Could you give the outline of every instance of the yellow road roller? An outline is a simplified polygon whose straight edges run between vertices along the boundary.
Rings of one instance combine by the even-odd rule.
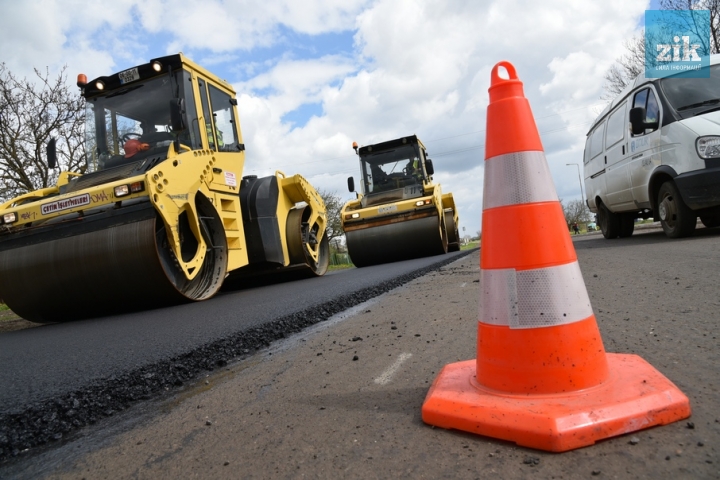
[[[217,292],[228,277],[302,269],[310,276],[322,276],[328,268],[329,246],[325,230],[327,222],[325,204],[316,190],[300,175],[287,176],[279,171],[268,177],[242,176],[246,151],[241,134],[235,93],[232,86],[178,53],[90,81],[81,73],[77,83],[86,102],[86,161],[82,172],[60,172],[56,185],[19,196],[0,205],[0,297],[17,315],[35,322],[59,322],[207,299]],[[47,146],[48,168],[56,168],[57,154],[53,139]]]
[[[360,180],[360,192],[356,192],[354,178],[348,178],[348,189],[358,197],[346,203],[341,212],[342,227],[345,233],[348,252],[353,264],[358,267],[446,253],[460,249],[460,240],[458,230],[458,213],[451,193],[442,194],[441,185],[433,182],[434,167],[424,146],[417,136],[413,135],[359,148],[356,142],[352,146],[359,157],[361,173]]]

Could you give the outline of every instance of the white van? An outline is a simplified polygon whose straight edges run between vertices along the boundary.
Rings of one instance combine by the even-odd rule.
[[[584,176],[588,208],[597,215],[597,220],[605,238],[627,237],[633,234],[635,219],[652,217],[660,221],[667,236],[674,238],[690,235],[694,231],[698,216],[706,227],[720,227],[720,55],[711,55],[709,68],[710,78],[689,78],[685,73],[658,79],[648,79],[640,74],[600,115],[589,130],[584,153]]]

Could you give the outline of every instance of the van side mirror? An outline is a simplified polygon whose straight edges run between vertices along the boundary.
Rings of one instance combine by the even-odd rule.
[[[48,143],[46,149],[46,153],[48,168],[52,169],[56,168],[57,164],[56,140],[55,138],[51,138]]]
[[[348,177],[347,181],[349,192],[355,192],[354,178],[352,177]]]
[[[645,108],[641,107],[636,107],[631,109],[629,114],[632,133],[635,135],[643,134],[645,130],[644,122],[645,114]]]
[[[645,122],[646,112],[645,108],[641,107],[635,107],[630,110],[629,115],[632,133],[635,135],[639,135],[644,133],[646,129],[657,129],[659,125],[659,122]]]
[[[185,108],[184,99],[174,99],[170,101],[170,115],[171,127],[172,131],[177,132],[183,131],[186,129],[185,118]]]
[[[426,171],[429,177],[430,176],[434,174],[434,169],[433,165],[432,160],[428,158],[425,162]]]

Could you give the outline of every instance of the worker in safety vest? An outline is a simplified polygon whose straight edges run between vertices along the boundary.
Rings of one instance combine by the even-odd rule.
[[[415,177],[418,181],[422,181],[423,174],[421,169],[420,162],[418,157],[413,157],[408,163],[405,169],[406,174]]]

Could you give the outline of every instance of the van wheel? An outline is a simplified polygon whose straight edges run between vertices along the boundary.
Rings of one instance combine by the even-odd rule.
[[[630,214],[621,214],[619,220],[619,237],[623,238],[632,236],[634,229],[635,220],[634,215]]]
[[[612,239],[617,238],[620,234],[620,220],[618,215],[611,212],[609,210],[603,203],[600,202],[598,212],[598,222],[604,237],[607,239]]]
[[[658,214],[660,218],[661,224],[666,235],[671,238],[679,238],[691,235],[695,228],[697,217],[691,209],[685,205],[673,181],[666,181],[660,188],[658,194]]]

